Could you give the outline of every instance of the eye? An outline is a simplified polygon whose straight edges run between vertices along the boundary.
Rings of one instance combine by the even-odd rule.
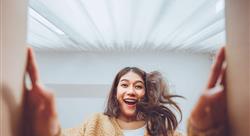
[[[143,86],[141,85],[136,85],[135,88],[138,89],[143,89]]]
[[[129,86],[127,84],[123,83],[119,86],[123,86],[121,87],[126,88]]]

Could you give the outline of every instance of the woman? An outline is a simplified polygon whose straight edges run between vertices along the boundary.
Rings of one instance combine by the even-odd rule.
[[[163,105],[166,104],[172,105],[175,108],[181,113],[179,108],[171,98],[179,96],[172,96],[168,94],[167,87],[161,76],[158,72],[147,73],[137,68],[125,68],[120,71],[115,78],[110,93],[107,106],[104,114],[96,114],[79,127],[61,131],[56,112],[54,99],[53,95],[44,89],[39,82],[39,77],[33,54],[30,48],[28,51],[28,58],[27,71],[30,76],[32,84],[30,91],[26,91],[24,115],[25,122],[24,126],[24,130],[25,135],[40,136],[55,136],[59,135],[80,136],[97,136],[101,135],[106,136],[118,136],[143,135],[160,136],[158,135],[169,136],[175,136],[182,135],[175,131],[178,124],[177,118],[170,109]],[[226,131],[226,117],[225,90],[215,88],[216,84],[224,85],[224,73],[225,69],[222,65],[224,60],[224,49],[222,48],[217,56],[215,65],[213,67],[208,85],[203,94],[197,103],[192,112],[189,119],[188,131],[188,135],[224,135]]]

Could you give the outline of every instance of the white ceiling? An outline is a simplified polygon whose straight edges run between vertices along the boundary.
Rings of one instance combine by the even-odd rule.
[[[224,0],[63,0],[29,0],[28,33],[28,42],[35,48],[40,51],[85,51],[89,52],[128,51],[182,51],[189,52],[210,53],[215,51],[225,43],[225,29]]]

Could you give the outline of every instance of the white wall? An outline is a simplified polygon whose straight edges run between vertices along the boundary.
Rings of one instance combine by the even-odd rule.
[[[82,122],[84,118],[89,116],[94,112],[102,112],[104,108],[106,97],[115,74],[122,68],[126,66],[137,66],[149,72],[153,70],[158,70],[163,73],[166,78],[170,83],[172,92],[176,94],[182,95],[187,98],[178,101],[183,111],[184,119],[178,129],[185,131],[186,120],[193,106],[206,83],[211,63],[211,56],[204,54],[176,53],[156,52],[152,53],[146,52],[122,53],[100,53],[60,52],[37,52],[37,57],[43,83],[54,90],[56,94],[59,117],[63,128],[68,127],[72,127]]]

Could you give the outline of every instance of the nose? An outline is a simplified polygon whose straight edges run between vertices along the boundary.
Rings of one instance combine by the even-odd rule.
[[[130,95],[135,95],[135,90],[133,86],[130,86],[127,91],[127,94]]]

